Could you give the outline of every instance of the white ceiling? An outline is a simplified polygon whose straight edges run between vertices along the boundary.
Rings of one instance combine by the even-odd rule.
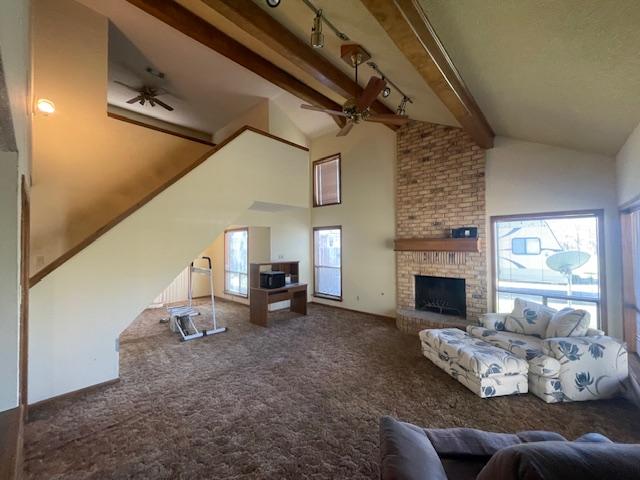
[[[640,0],[521,0],[515,1],[493,0],[419,0],[456,66],[496,133],[521,139],[612,155],[617,152],[640,119]]]
[[[497,134],[537,142],[614,155],[640,120],[640,0],[517,0],[419,0],[463,78]],[[156,108],[140,107],[140,112],[211,133],[267,97],[272,100],[311,138],[336,128],[329,116],[299,109],[299,99],[142,12],[123,0],[80,0],[106,15],[152,66],[166,73],[168,79],[164,87],[180,96],[184,103],[172,97],[169,103],[177,107],[175,113],[167,115]],[[359,0],[315,0],[315,4],[354,41],[363,44],[384,72],[415,100],[408,110],[411,118],[456,126],[456,121]],[[176,0],[181,4],[253,50],[339,103],[344,100],[278,52],[272,50],[215,12],[200,0]],[[263,0],[254,1],[305,41],[310,33],[313,15],[300,0],[283,0],[279,8],[269,9]],[[353,72],[339,57],[341,41],[325,26],[325,47],[318,51],[348,74]],[[110,83],[109,97],[120,106],[132,93]],[[113,57],[113,75],[128,75],[119,66],[129,54],[119,53]],[[360,72],[360,83],[364,84],[373,71],[363,65]],[[394,109],[400,99],[396,91],[384,103]],[[133,64],[130,69],[147,67]]]
[[[110,39],[108,103],[172,123],[207,132],[213,133],[266,98],[271,100],[290,116],[305,134],[310,136],[335,128],[335,124],[330,117],[298,108],[301,101],[282,89],[150,16],[123,0],[80,0],[84,4],[109,18],[112,23],[110,30]],[[135,93],[113,82],[114,78],[133,86],[140,86],[144,83],[162,87],[172,93],[158,97],[176,109],[172,113],[160,107],[125,104]],[[148,65],[166,74],[165,80],[160,80],[144,72]]]

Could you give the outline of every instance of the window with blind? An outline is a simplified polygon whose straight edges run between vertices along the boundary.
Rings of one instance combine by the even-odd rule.
[[[333,227],[315,227],[313,240],[314,246],[314,295],[320,297],[336,300],[341,300],[342,296],[341,273],[341,227],[335,226]]]
[[[248,229],[242,228],[225,231],[225,293],[246,297],[248,296]]]
[[[314,196],[314,207],[341,204],[341,182],[340,163],[341,159],[339,153],[313,162]]]

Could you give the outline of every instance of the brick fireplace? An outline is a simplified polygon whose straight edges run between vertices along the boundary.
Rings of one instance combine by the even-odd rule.
[[[411,314],[416,308],[416,276],[429,276],[465,280],[466,319],[474,320],[487,310],[485,200],[485,151],[476,145],[466,133],[458,128],[421,122],[412,122],[397,131],[396,218],[396,239],[436,238],[448,237],[452,228],[474,226],[478,228],[479,251],[441,251],[435,246],[433,250],[417,251],[396,251],[398,328],[409,333],[414,333],[425,326],[423,311],[416,315]],[[442,324],[435,322],[440,326],[447,326],[447,317],[442,317]],[[439,319],[437,312],[434,318]]]

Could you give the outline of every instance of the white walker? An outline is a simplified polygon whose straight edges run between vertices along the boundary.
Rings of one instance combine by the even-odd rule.
[[[208,261],[208,268],[194,267],[193,261],[189,267],[188,288],[188,305],[170,307],[167,309],[170,315],[169,324],[170,328],[173,332],[180,333],[183,342],[219,333],[225,332],[227,327],[218,327],[216,317],[214,292],[212,262],[210,257],[201,257]],[[192,320],[192,317],[200,315],[200,312],[192,306],[192,276],[195,274],[208,275],[211,295],[211,310],[213,322],[213,329],[200,331],[195,326]]]

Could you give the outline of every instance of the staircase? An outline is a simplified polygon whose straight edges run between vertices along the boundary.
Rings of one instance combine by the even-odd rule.
[[[211,153],[136,204],[79,246],[66,254],[32,280],[30,294],[29,377],[29,404],[118,378],[118,336],[130,323],[176,275],[229,225],[234,223],[255,201],[309,208],[309,169],[307,149],[249,127],[243,127]]]

